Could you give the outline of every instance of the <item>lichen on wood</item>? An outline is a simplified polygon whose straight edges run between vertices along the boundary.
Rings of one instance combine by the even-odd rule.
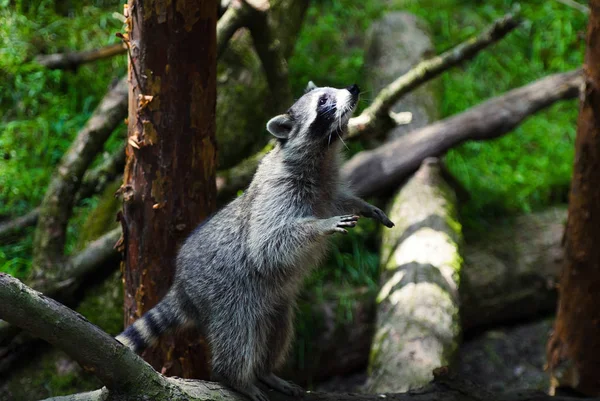
[[[462,239],[461,226],[457,219],[455,194],[442,177],[437,159],[426,159],[418,171],[399,191],[391,202],[393,208],[387,213],[396,226],[393,230],[384,230],[381,248],[381,289],[378,296],[376,331],[372,344],[367,387],[370,391],[385,392],[405,391],[423,386],[431,380],[433,369],[449,364],[459,344],[460,330],[458,291],[462,265],[460,250]]]

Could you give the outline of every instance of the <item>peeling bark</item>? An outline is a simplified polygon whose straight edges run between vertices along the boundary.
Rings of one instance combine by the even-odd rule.
[[[590,5],[590,14],[587,36],[587,44],[584,67],[585,88],[581,97],[575,144],[575,156],[573,176],[569,197],[568,217],[565,238],[565,263],[559,286],[559,303],[554,333],[548,343],[548,363],[554,377],[554,382],[559,386],[569,386],[587,395],[600,395],[600,308],[600,245],[600,43],[598,39],[600,32],[600,0],[591,0]]]
[[[163,1],[130,0],[128,8],[130,27],[129,37],[134,57],[129,71],[130,91],[127,161],[121,193],[124,200],[122,223],[124,229],[125,251],[125,326],[129,325],[156,304],[167,292],[173,279],[177,247],[197,225],[216,208],[215,170],[216,154],[215,129],[216,76],[216,38],[217,0],[180,0],[171,8]],[[158,344],[143,353],[144,358],[158,370],[168,375],[199,378],[208,376],[205,345],[195,329],[185,333],[163,336]]]
[[[381,289],[378,296],[376,331],[371,348],[367,388],[372,392],[399,392],[421,387],[432,380],[432,370],[449,364],[460,342],[460,330],[458,289],[462,272],[462,257],[458,250],[462,240],[461,226],[457,219],[455,194],[442,177],[437,159],[426,159],[416,173],[396,195],[388,215],[396,225],[395,230],[386,230],[383,235],[381,250]]]

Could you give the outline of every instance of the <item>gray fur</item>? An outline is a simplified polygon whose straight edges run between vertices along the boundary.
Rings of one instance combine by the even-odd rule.
[[[303,280],[311,268],[318,265],[326,254],[328,235],[356,226],[358,214],[376,219],[389,227],[394,226],[381,210],[354,196],[339,179],[340,141],[358,98],[358,87],[353,87],[353,96],[348,89],[314,88],[301,97],[284,115],[274,117],[266,126],[279,139],[279,143],[262,161],[249,187],[244,193],[196,229],[182,245],[177,258],[177,269],[174,284],[167,296],[169,312],[162,306],[159,313],[151,312],[172,325],[189,319],[200,327],[211,348],[212,369],[216,379],[222,381],[255,401],[268,400],[256,384],[260,381],[270,387],[291,395],[302,393],[300,388],[279,378],[272,373],[284,364],[292,339],[295,300]],[[126,331],[118,339],[127,344],[133,344]],[[145,315],[132,326],[144,326]],[[150,338],[144,338],[144,345],[151,343]]]

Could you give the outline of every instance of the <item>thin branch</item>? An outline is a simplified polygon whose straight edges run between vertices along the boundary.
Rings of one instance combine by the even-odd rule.
[[[255,11],[244,1],[237,0],[230,3],[227,9],[217,22],[217,58],[218,60],[225,50],[229,41],[236,31],[246,25]]]
[[[50,69],[73,69],[82,64],[92,62],[97,60],[111,57],[126,53],[126,48],[121,44],[113,44],[102,48],[85,51],[75,52],[59,53],[47,55],[39,55],[34,59],[37,63]]]
[[[365,196],[391,190],[401,183],[403,179],[416,170],[425,158],[439,155],[467,140],[487,140],[496,138],[514,129],[528,117],[560,100],[576,98],[580,92],[583,81],[581,69],[569,72],[551,75],[487,101],[462,113],[409,133],[374,150],[359,152],[343,166],[342,176],[349,182],[356,192]]]
[[[371,105],[358,116],[350,120],[348,138],[352,139],[358,136],[367,135],[377,132],[386,132],[397,124],[390,115],[390,111],[393,106],[402,96],[428,81],[436,77],[443,72],[455,66],[476,56],[479,52],[500,40],[519,25],[520,19],[512,14],[508,14],[493,23],[490,27],[476,37],[471,38],[448,51],[418,64],[409,71],[381,90]]]
[[[64,155],[50,184],[40,207],[40,215],[36,232],[34,244],[33,271],[35,276],[51,275],[55,274],[53,267],[59,267],[64,257],[64,248],[67,225],[84,175],[94,158],[102,148],[105,142],[118,124],[122,123],[127,113],[128,86],[125,77],[105,95],[92,116],[81,130],[69,149]]]
[[[26,214],[22,216],[0,223],[0,240],[4,240],[14,235],[18,235],[27,228],[32,226],[36,224],[38,220],[39,214],[39,208],[35,208]]]
[[[268,7],[259,7],[255,5],[253,16],[249,19],[248,24],[256,51],[260,59],[269,87],[272,97],[273,104],[279,109],[287,107],[292,103],[293,99],[289,82],[287,62],[279,41],[274,33],[268,14]],[[245,0],[241,0],[247,7],[251,7]]]
[[[556,0],[559,2],[565,5],[575,9],[581,12],[586,15],[589,15],[589,7],[574,0]]]

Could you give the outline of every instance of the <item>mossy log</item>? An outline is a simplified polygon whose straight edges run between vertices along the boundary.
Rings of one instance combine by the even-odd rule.
[[[438,160],[430,158],[425,160],[418,171],[394,197],[388,215],[397,228],[383,232],[381,255],[381,290],[378,296],[376,331],[371,349],[367,387],[372,392],[399,392],[421,387],[432,380],[432,370],[448,365],[460,342],[460,326],[458,290],[462,268],[462,259],[459,249],[462,238],[461,226],[457,219],[455,194],[448,184],[443,180]]]

